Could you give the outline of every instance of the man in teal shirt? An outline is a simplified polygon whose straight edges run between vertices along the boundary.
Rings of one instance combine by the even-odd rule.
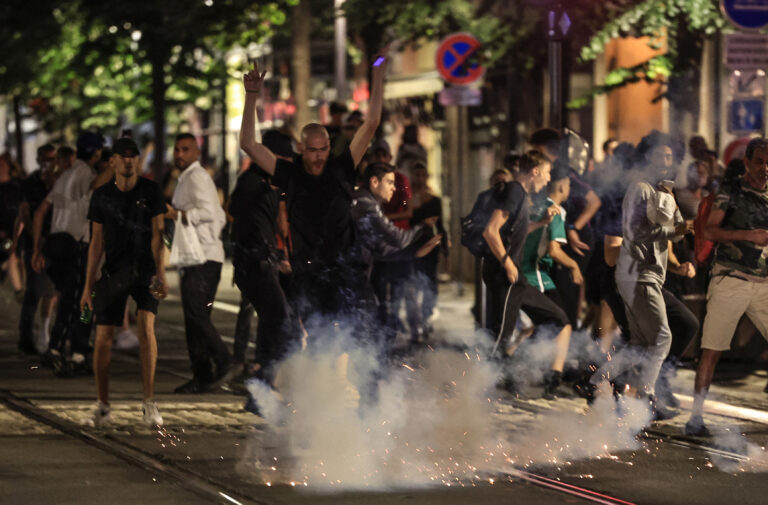
[[[581,285],[584,281],[576,261],[562,250],[562,244],[567,244],[565,225],[565,212],[561,205],[568,197],[570,189],[569,174],[562,170],[553,170],[547,189],[547,196],[533,203],[530,212],[530,222],[524,247],[521,265],[523,274],[530,285],[536,288],[562,308],[562,301],[551,275],[551,270],[556,262],[570,269],[574,284]],[[556,351],[552,366],[545,380],[545,397],[553,397],[560,382],[564,363],[567,356],[569,339],[559,339],[556,343]]]
[[[563,252],[562,245],[567,243],[565,228],[565,212],[561,205],[569,196],[570,180],[567,173],[560,173],[553,171],[552,178],[547,189],[548,193],[545,199],[533,204],[531,210],[531,221],[523,252],[522,270],[529,284],[537,288],[560,305],[560,300],[556,290],[556,286],[551,275],[551,270],[556,262],[569,269],[575,284],[583,284],[583,278],[577,263],[569,256]]]

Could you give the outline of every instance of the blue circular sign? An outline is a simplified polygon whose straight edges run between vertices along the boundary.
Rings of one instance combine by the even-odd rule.
[[[721,8],[723,12],[730,21],[739,28],[755,30],[768,26],[768,0],[721,0]]]

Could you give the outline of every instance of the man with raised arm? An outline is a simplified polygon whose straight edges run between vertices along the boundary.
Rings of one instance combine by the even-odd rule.
[[[290,161],[279,159],[257,139],[258,130],[256,114],[257,100],[261,93],[264,76],[256,67],[244,77],[246,95],[240,139],[241,147],[257,165],[272,177],[272,183],[281,188],[286,194],[293,251],[293,264],[294,278],[288,295],[301,314],[309,310],[329,314],[337,313],[343,306],[343,286],[353,281],[344,265],[353,238],[350,213],[350,207],[357,174],[356,168],[362,159],[381,119],[384,67],[382,57],[372,71],[372,87],[369,111],[364,122],[353,138],[349,147],[337,157],[330,157],[330,140],[325,126],[312,122],[301,129],[301,154]]]
[[[157,183],[139,176],[140,165],[138,146],[129,138],[121,138],[114,144],[114,153],[108,161],[115,175],[113,180],[94,191],[88,213],[92,228],[84,287],[80,303],[81,309],[88,307],[94,312],[96,324],[96,337],[94,349],[94,367],[98,400],[91,416],[83,422],[97,428],[110,422],[109,389],[109,374],[114,328],[122,325],[126,303],[129,295],[135,300],[137,308],[137,324],[142,372],[143,396],[143,421],[150,426],[163,425],[162,418],[153,399],[157,347],[154,324],[159,298],[166,297],[166,287],[162,236],[165,208],[163,195]],[[97,268],[106,253],[101,279],[95,282]]]

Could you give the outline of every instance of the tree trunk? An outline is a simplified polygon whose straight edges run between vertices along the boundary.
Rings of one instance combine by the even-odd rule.
[[[13,100],[13,108],[15,128],[16,156],[18,165],[24,173],[25,172],[24,161],[24,138],[22,122],[20,97],[18,95],[14,95]]]
[[[167,59],[163,50],[159,47],[155,47],[149,56],[152,67],[152,95],[153,111],[154,141],[155,145],[154,158],[152,165],[152,171],[153,177],[156,182],[161,183],[165,170],[166,138],[165,134],[166,126],[165,110],[166,104],[166,89],[164,68],[164,64]]]
[[[311,19],[309,0],[301,0],[297,6],[292,9],[292,70],[293,76],[292,85],[296,108],[295,125],[298,133],[311,119],[308,103],[309,99],[311,67],[310,51]]]

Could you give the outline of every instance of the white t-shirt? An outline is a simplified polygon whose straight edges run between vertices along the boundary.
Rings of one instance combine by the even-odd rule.
[[[90,199],[92,192],[90,186],[96,175],[95,170],[82,160],[77,159],[71,168],[63,172],[45,199],[53,205],[53,212],[51,224],[51,233],[65,232],[71,234],[76,240],[89,243],[90,237],[89,221],[87,216]]]

